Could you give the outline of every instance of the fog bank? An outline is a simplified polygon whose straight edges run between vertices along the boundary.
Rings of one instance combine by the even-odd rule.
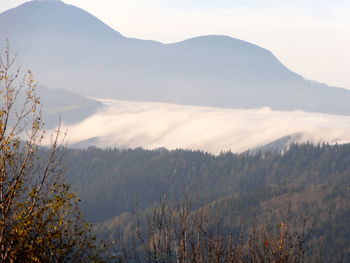
[[[63,127],[68,133],[68,144],[83,147],[90,145],[95,145],[99,147],[117,147],[132,148],[141,147],[149,149],[164,147],[170,149],[178,148],[207,151],[215,154],[225,151],[241,152],[268,144],[282,137],[295,134],[300,134],[297,138],[298,142],[304,142],[309,141],[314,142],[343,143],[350,142],[350,116],[342,116],[296,111],[291,112],[281,111],[273,111],[268,108],[264,108],[253,110],[231,109],[224,109],[207,107],[187,106],[173,104],[106,100],[100,100],[106,105],[105,109],[99,112],[78,124]]]

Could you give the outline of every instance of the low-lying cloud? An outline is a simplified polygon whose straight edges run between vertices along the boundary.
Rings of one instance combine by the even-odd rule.
[[[268,144],[282,137],[295,134],[300,134],[297,141],[302,142],[308,141],[313,142],[343,143],[350,142],[350,116],[342,116],[313,113],[308,113],[300,111],[287,112],[283,111],[273,111],[268,108],[246,110],[240,109],[225,109],[205,107],[189,106],[162,103],[136,102],[108,100],[101,100],[106,104],[106,108],[78,124],[62,127],[68,131],[68,140],[70,145],[77,144],[82,146],[93,145],[100,147],[128,147],[132,148],[141,147],[149,149],[164,147],[170,149],[180,148],[207,151],[215,154],[225,151],[241,152]]]

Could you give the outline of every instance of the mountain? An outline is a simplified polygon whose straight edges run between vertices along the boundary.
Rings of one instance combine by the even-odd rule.
[[[45,124],[45,128],[52,128],[56,126],[60,118],[62,119],[62,123],[68,125],[75,124],[80,122],[85,119],[94,114],[103,108],[103,104],[97,101],[69,91],[63,89],[55,90],[42,86],[37,87],[37,95],[40,97],[43,108],[43,117]]]
[[[272,53],[267,50],[247,42],[226,36],[203,36],[190,39],[178,43],[168,44],[125,37],[90,14],[78,8],[59,1],[32,1],[0,14],[0,35],[1,39],[10,38],[12,49],[18,51],[20,64],[30,67],[41,82],[51,88],[64,88],[87,96],[131,100],[167,102],[183,104],[235,108],[257,108],[265,106],[280,110],[298,110],[346,115],[350,114],[350,91],[344,89],[331,87],[315,82],[309,81],[285,67]]]
[[[277,139],[272,142],[249,151],[249,152],[253,154],[261,151],[265,152],[266,151],[273,151],[282,152],[282,153],[287,150],[293,144],[297,144],[302,141],[303,134],[299,133],[288,135]]]
[[[35,91],[36,95],[40,98],[42,109],[42,115],[45,126],[43,126],[47,129],[51,129],[57,126],[61,118],[61,120],[63,125],[69,125],[76,124],[93,115],[104,108],[104,105],[100,102],[83,96],[67,90],[61,89],[56,90],[50,89],[44,86],[38,86]],[[25,97],[26,96],[24,92],[18,94],[19,95],[18,99],[16,103],[15,108],[19,109],[24,103]]]

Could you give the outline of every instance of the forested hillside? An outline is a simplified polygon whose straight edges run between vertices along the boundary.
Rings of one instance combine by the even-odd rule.
[[[156,201],[165,196],[167,201],[189,199],[195,200],[192,208],[194,212],[201,208],[205,208],[220,221],[235,228],[250,227],[268,222],[276,223],[286,219],[297,228],[307,221],[308,229],[312,231],[309,243],[312,252],[320,254],[325,262],[347,262],[350,254],[350,202],[350,145],[293,145],[284,153],[270,151],[243,154],[225,153],[215,156],[204,152],[179,150],[169,151],[162,149],[150,151],[140,149],[128,150],[89,148],[85,150],[68,149],[65,154],[66,177],[82,200],[82,208],[87,218],[97,224],[97,229],[102,236],[115,240],[117,229],[126,235],[130,228],[130,224],[135,218],[135,210],[149,212]]]

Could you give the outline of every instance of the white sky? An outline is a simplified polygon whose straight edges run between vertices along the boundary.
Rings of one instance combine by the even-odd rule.
[[[210,0],[69,0],[65,0],[66,3],[75,5],[88,11],[124,35],[130,37],[155,40],[166,43],[179,41],[194,36],[212,34],[224,34],[254,43],[272,51],[287,67],[307,78],[350,89],[350,0]],[[18,5],[26,1],[20,0],[0,0],[0,12]]]

